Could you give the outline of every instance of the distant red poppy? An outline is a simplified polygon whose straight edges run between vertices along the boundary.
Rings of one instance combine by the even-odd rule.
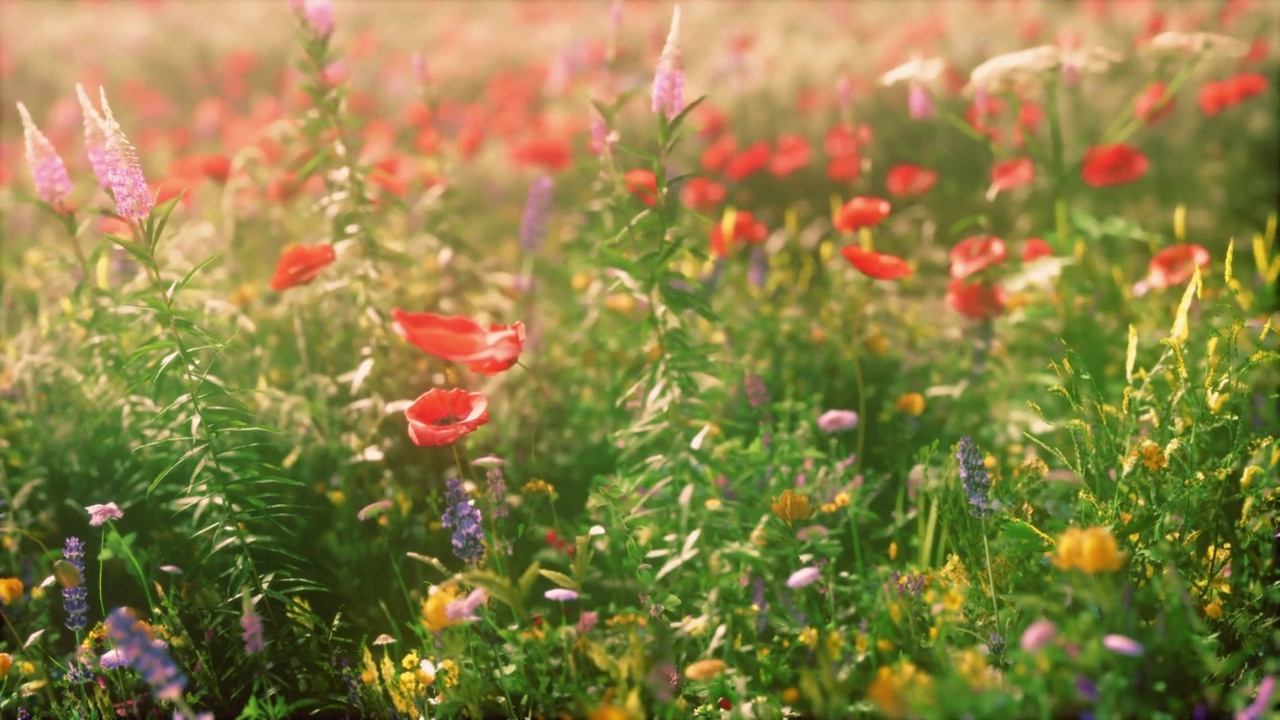
[[[734,135],[726,133],[722,135],[702,151],[700,158],[703,168],[708,172],[718,172],[723,169],[737,150],[738,142]]]
[[[561,138],[547,137],[535,137],[512,146],[510,152],[511,159],[518,165],[538,167],[554,172],[562,171],[568,169],[572,163],[572,149],[569,142]]]
[[[336,260],[336,253],[332,245],[325,244],[311,246],[295,245],[285,250],[278,262],[270,284],[271,289],[280,292],[296,286],[308,284],[315,280],[323,270]]]
[[[511,325],[493,324],[487,329],[475,321],[460,316],[445,316],[422,312],[407,312],[395,307],[391,312],[394,332],[431,355],[453,362],[466,363],[470,370],[490,375],[506,370],[518,361],[525,338],[524,324],[519,321]]]
[[[1040,238],[1029,238],[1024,242],[1022,251],[1021,260],[1024,263],[1030,263],[1044,257],[1053,257],[1053,251],[1046,241]]]
[[[644,204],[651,207],[656,205],[657,199],[657,188],[656,177],[650,169],[636,168],[626,172],[623,177],[627,189]]]
[[[991,266],[1001,264],[1007,259],[1008,252],[1004,243],[999,237],[986,235],[968,238],[957,243],[949,253],[951,277],[959,279],[966,278]]]
[[[1030,184],[1034,180],[1035,174],[1034,162],[1029,158],[1015,158],[995,163],[991,171],[991,184],[986,194],[987,200],[994,200],[998,193],[1007,191]]]
[[[1248,99],[1264,93],[1268,85],[1266,76],[1254,73],[1243,73],[1222,81],[1206,83],[1201,89],[1198,100],[1202,111],[1209,116],[1213,116]]]
[[[1148,124],[1156,123],[1169,115],[1174,108],[1172,95],[1162,103],[1160,102],[1167,90],[1166,84],[1162,82],[1153,82],[1135,99],[1134,110],[1134,116]]]
[[[1164,288],[1179,285],[1188,281],[1194,274],[1196,265],[1202,269],[1207,268],[1210,262],[1209,252],[1200,245],[1185,243],[1172,246],[1159,251],[1150,261],[1146,281],[1149,287]]]
[[[746,149],[732,156],[725,165],[724,170],[725,176],[730,180],[735,182],[743,180],[764,169],[769,162],[771,149],[767,141],[759,141]]]
[[[858,154],[859,148],[859,140],[857,130],[853,127],[844,123],[833,126],[825,135],[823,145],[824,152],[831,158],[840,158]]]
[[[841,253],[853,266],[858,271],[874,279],[883,280],[894,280],[909,276],[913,273],[910,265],[904,260],[894,256],[866,250],[859,245],[853,244],[843,248]]]
[[[935,183],[939,176],[937,172],[912,164],[901,164],[891,168],[886,177],[886,186],[889,193],[898,196],[911,196],[920,195],[928,191]]]
[[[834,182],[856,182],[861,176],[862,159],[857,153],[830,159],[827,168],[827,177]]]
[[[1148,159],[1141,152],[1125,144],[1110,145],[1093,147],[1085,154],[1082,176],[1085,182],[1094,187],[1107,187],[1132,182],[1144,176],[1148,167]]]
[[[713,138],[718,136],[728,128],[728,116],[722,110],[703,102],[694,112],[699,125],[698,135],[705,138]]]
[[[769,172],[776,177],[785,177],[802,168],[808,164],[811,154],[810,145],[804,137],[796,134],[781,134],[777,141],[777,148],[769,163]]]
[[[446,390],[437,388],[420,395],[405,412],[408,423],[409,437],[415,445],[422,447],[434,447],[448,445],[488,423],[487,400],[483,395],[458,388]]]
[[[966,317],[981,319],[1002,315],[1007,304],[1007,294],[1000,286],[983,283],[967,283],[961,279],[954,279],[948,284],[946,300],[952,308]]]
[[[200,169],[204,176],[220,184],[225,184],[228,179],[231,169],[231,159],[225,154],[215,153],[202,156],[200,160]]]
[[[713,209],[722,203],[726,197],[726,190],[723,185],[704,177],[695,177],[687,181],[682,192],[682,199],[686,207],[700,212],[704,212]]]
[[[1251,44],[1248,52],[1242,60],[1243,64],[1256,64],[1265,60],[1269,52],[1269,46],[1266,38],[1258,37]]]
[[[879,198],[858,196],[851,199],[838,209],[833,219],[833,223],[836,230],[842,232],[853,232],[865,227],[871,227],[876,225],[889,215],[891,208],[889,201]]]
[[[759,244],[768,238],[768,228],[761,222],[755,219],[750,211],[736,211],[733,224],[727,238],[724,233],[723,222],[717,222],[712,226],[709,237],[711,250],[718,257],[727,257],[731,246],[737,242],[744,242],[750,244]]]

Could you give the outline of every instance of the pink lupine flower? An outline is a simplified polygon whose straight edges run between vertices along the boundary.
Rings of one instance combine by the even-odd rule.
[[[669,119],[673,118],[684,109],[683,91],[684,87],[684,75],[682,53],[678,44],[678,38],[680,14],[679,6],[675,6],[670,31],[658,62],[653,83],[651,110],[655,113],[661,112]]]
[[[109,156],[107,148],[107,142],[104,130],[104,121],[101,115],[93,105],[82,85],[78,83],[76,87],[83,113],[85,133],[85,144],[88,157],[99,186],[105,190],[111,189]]]
[[[106,140],[108,171],[111,187],[116,201],[118,214],[125,219],[142,220],[150,214],[153,202],[148,186],[134,148],[129,142],[114,117],[105,95],[105,90],[100,88],[100,99],[102,107],[103,121],[102,127]]]
[[[32,172],[37,192],[43,201],[49,205],[60,209],[72,190],[72,185],[64,164],[53,145],[35,124],[24,104],[18,101],[17,106],[20,113],[24,129],[27,162]]]
[[[296,13],[301,13],[303,19],[311,30],[318,36],[326,37],[332,34],[334,26],[332,0],[289,0],[290,7]]]

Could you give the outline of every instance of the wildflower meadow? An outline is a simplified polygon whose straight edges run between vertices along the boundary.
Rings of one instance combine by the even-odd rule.
[[[0,0],[0,717],[7,718],[1120,718],[1280,719],[1280,245],[1280,2],[1258,0]]]

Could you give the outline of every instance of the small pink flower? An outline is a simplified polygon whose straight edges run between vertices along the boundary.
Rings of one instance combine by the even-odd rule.
[[[109,521],[119,520],[123,518],[123,513],[113,501],[106,504],[98,504],[85,507],[90,515],[90,525],[94,527],[100,526]]]
[[[790,576],[786,582],[787,586],[792,589],[798,589],[811,584],[821,576],[821,572],[817,567],[809,566],[796,571]]]
[[[580,596],[577,592],[569,589],[561,588],[557,588],[545,591],[544,596],[549,600],[561,602],[566,602],[575,600]]]
[[[1023,650],[1030,653],[1036,652],[1048,645],[1055,639],[1057,632],[1056,627],[1051,621],[1042,619],[1031,624],[1024,632],[1021,637],[1020,644]]]
[[[1103,646],[1107,649],[1118,654],[1134,657],[1142,655],[1144,651],[1143,646],[1135,640],[1126,636],[1117,634],[1110,634],[1103,637]]]
[[[577,625],[577,630],[580,636],[589,633],[595,627],[598,622],[599,616],[597,612],[591,611],[583,611]]]
[[[833,409],[825,412],[817,419],[818,428],[829,434],[851,430],[857,427],[858,421],[858,413],[848,410]]]
[[[474,621],[480,619],[474,614],[475,610],[486,602],[488,594],[481,588],[477,588],[464,597],[448,603],[445,609],[446,616],[450,622],[454,623],[468,621]]]
[[[377,517],[391,508],[393,504],[391,500],[382,500],[367,505],[357,513],[357,520],[364,521],[372,517]]]

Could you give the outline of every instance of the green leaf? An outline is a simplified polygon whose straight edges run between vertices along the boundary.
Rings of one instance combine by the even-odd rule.
[[[538,572],[545,577],[563,588],[577,591],[581,588],[578,583],[568,576],[556,571],[541,569]]]

